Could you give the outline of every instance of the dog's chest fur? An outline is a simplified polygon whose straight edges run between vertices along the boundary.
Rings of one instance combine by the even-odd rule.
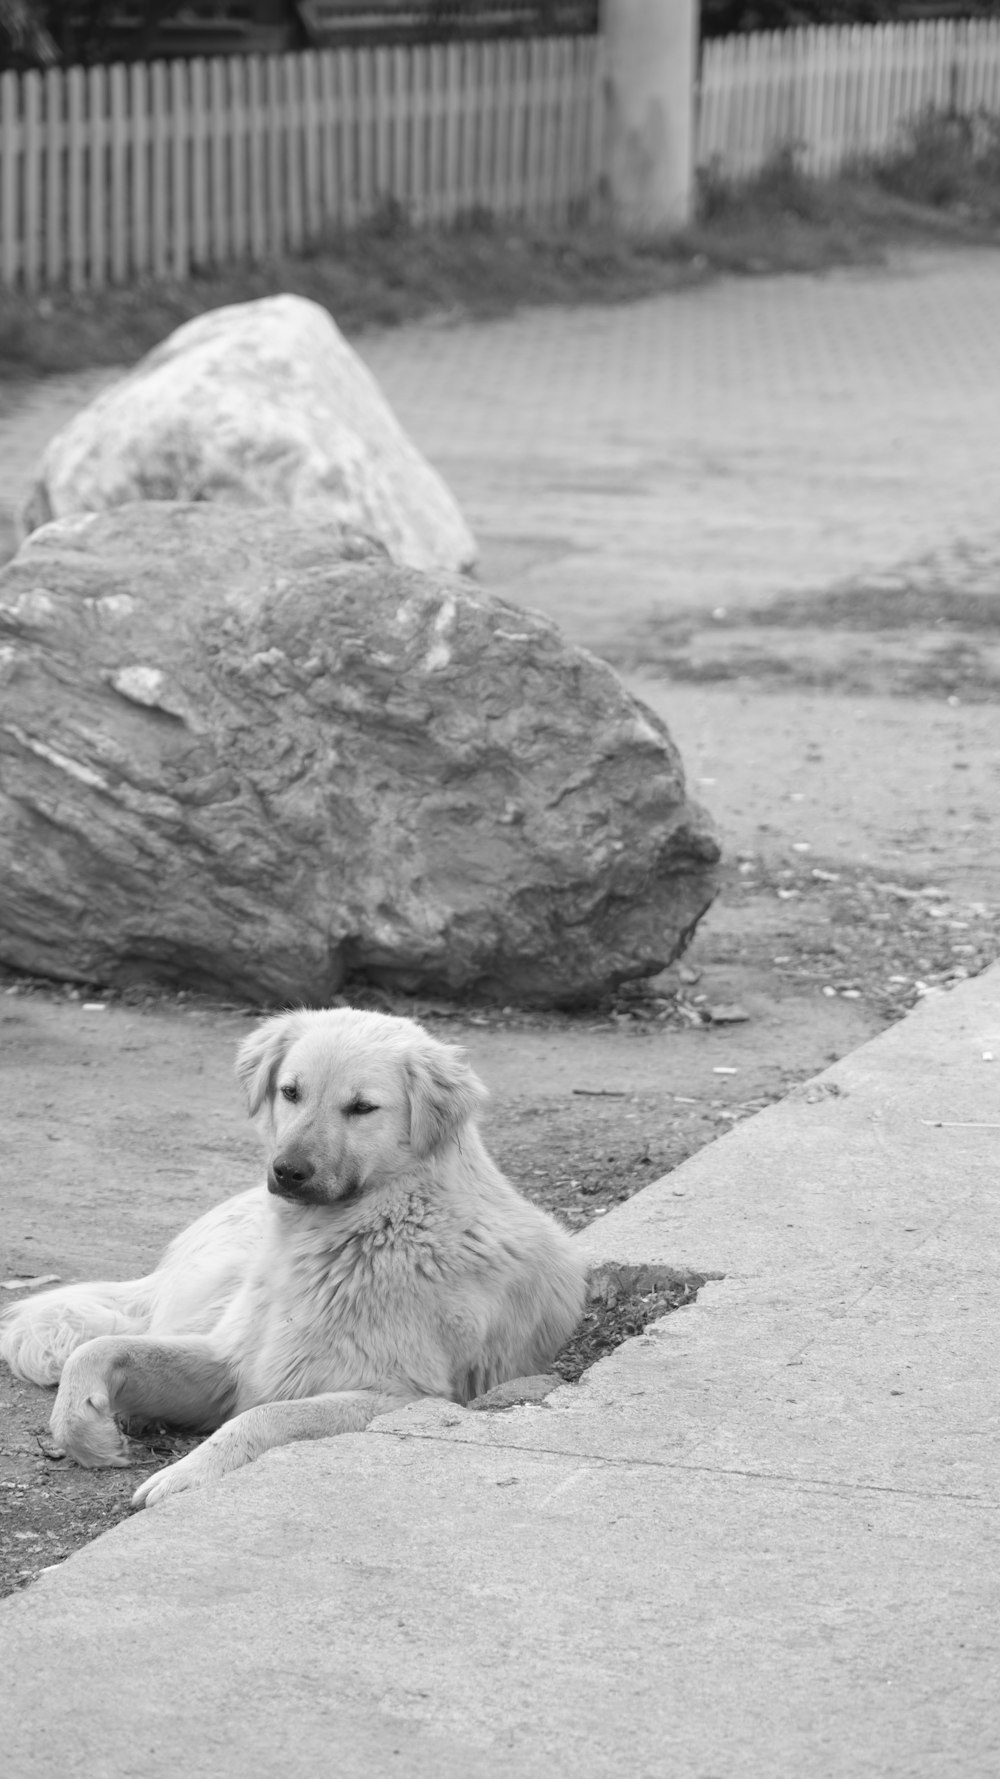
[[[300,1398],[332,1391],[384,1387],[391,1379],[429,1393],[448,1393],[447,1367],[434,1336],[434,1301],[450,1266],[446,1231],[422,1198],[413,1194],[369,1217],[360,1227],[329,1228],[324,1221],[281,1209],[269,1222],[259,1260],[227,1319],[227,1342],[239,1354],[237,1411],[268,1401]]]

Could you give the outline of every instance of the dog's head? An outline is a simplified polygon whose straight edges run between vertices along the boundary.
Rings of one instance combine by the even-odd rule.
[[[411,1020],[351,1009],[293,1012],[266,1021],[240,1047],[236,1067],[252,1116],[262,1115],[267,1125],[269,1191],[291,1201],[316,1205],[334,1204],[405,1173],[446,1146],[476,1114],[486,1091],[455,1047],[439,1042]]]

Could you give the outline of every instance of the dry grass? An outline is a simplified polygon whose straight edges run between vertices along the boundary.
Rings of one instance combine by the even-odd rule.
[[[583,226],[553,234],[507,226],[477,212],[452,229],[415,229],[392,205],[361,231],[324,240],[303,256],[196,276],[182,284],[149,280],[92,295],[0,293],[0,378],[36,376],[135,361],[186,320],[215,307],[284,291],[311,298],[327,308],[347,334],[416,320],[496,317],[526,305],[623,302],[703,281],[720,272],[751,274],[815,271],[842,264],[878,263],[897,244],[1000,242],[1000,124],[987,120],[955,120],[928,113],[895,154],[827,182],[804,176],[795,146],[785,146],[755,178],[736,183],[712,168],[701,176],[697,222],[672,238],[628,242],[609,228]]]

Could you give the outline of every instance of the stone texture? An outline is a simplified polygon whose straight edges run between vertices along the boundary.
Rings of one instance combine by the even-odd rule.
[[[476,544],[445,484],[406,436],[371,374],[323,308],[305,299],[287,295],[217,309],[182,326],[122,380],[98,396],[57,434],[44,453],[21,518],[27,532],[55,518],[146,500],[197,500],[244,505],[273,504],[345,525],[380,540],[395,563],[419,569],[465,570],[475,562]]]
[[[680,949],[712,898],[718,849],[707,815],[686,799],[681,762],[663,723],[627,694],[609,667],[568,645],[549,620],[476,590],[457,577],[427,577],[393,567],[382,557],[343,562],[347,541],[338,526],[205,504],[149,503],[51,525],[34,535],[0,577],[0,959],[27,972],[116,984],[145,979],[232,992],[265,1003],[292,997],[320,1005],[352,978],[408,989],[569,1004],[661,967]]]
[[[494,1387],[473,1400],[467,1405],[470,1410],[486,1412],[496,1412],[527,1404],[537,1404],[543,1402],[552,1391],[562,1386],[563,1380],[559,1374],[554,1372],[514,1378]]]

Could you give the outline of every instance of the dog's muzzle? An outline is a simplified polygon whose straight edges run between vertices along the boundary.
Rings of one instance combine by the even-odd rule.
[[[303,1156],[291,1154],[274,1158],[269,1166],[267,1178],[268,1189],[272,1194],[292,1200],[312,1200],[317,1196],[313,1185],[316,1171],[314,1164]]]

